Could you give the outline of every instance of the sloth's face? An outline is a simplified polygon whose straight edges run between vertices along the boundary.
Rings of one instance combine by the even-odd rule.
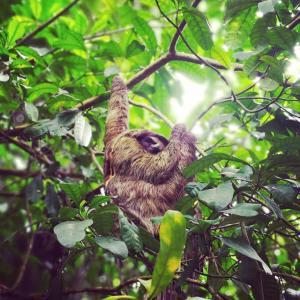
[[[145,150],[150,153],[155,154],[159,153],[161,151],[165,148],[168,143],[167,139],[159,135],[152,133],[144,133],[146,134],[141,134],[137,139],[142,146],[144,150]]]

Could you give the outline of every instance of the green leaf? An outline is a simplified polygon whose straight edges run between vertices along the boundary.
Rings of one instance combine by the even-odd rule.
[[[82,188],[80,184],[76,183],[60,183],[60,186],[69,198],[77,204],[79,204],[81,200],[82,190]]]
[[[137,253],[141,252],[143,248],[143,246],[141,238],[139,235],[139,231],[138,227],[134,224],[129,222],[125,215],[124,214],[120,209],[119,211],[119,218],[120,226],[121,238],[126,244],[129,250],[131,250]]]
[[[138,34],[142,38],[150,52],[153,56],[156,52],[157,44],[156,38],[154,32],[150,26],[145,20],[140,17],[136,15],[132,20],[132,25],[133,23],[134,28]]]
[[[244,203],[240,203],[233,207],[233,208],[222,211],[222,213],[229,214],[231,214],[246,217],[253,217],[258,215],[261,210],[262,206],[260,204]]]
[[[65,126],[69,126],[73,124],[74,123],[77,116],[80,111],[77,109],[69,109],[71,110],[66,110],[58,114],[57,115],[55,119],[56,119],[58,124]]]
[[[199,45],[201,47],[205,50],[209,50],[213,47],[212,35],[209,28],[207,21],[205,17],[201,12],[196,9],[192,8],[189,9],[184,11],[184,17],[187,22],[187,24],[192,33],[194,38]]]
[[[90,215],[94,222],[93,227],[99,235],[107,235],[112,233],[115,224],[117,219],[118,214],[118,210],[116,206],[109,204],[110,205],[102,206],[98,207],[96,210],[92,211]]]
[[[198,224],[192,227],[190,231],[191,232],[204,232],[208,230],[212,225],[216,225],[220,223],[221,219],[219,217],[218,219],[208,220],[204,220],[200,219],[196,221],[198,221]]]
[[[13,61],[10,66],[12,70],[13,69],[29,69],[33,68],[33,65],[29,62],[26,60],[19,58],[18,58],[14,60]]]
[[[268,45],[268,41],[267,36],[268,27],[271,27],[276,25],[276,18],[275,14],[267,14],[262,18],[258,18],[255,23],[251,32],[250,37],[251,42],[254,47],[264,46]]]
[[[269,78],[264,78],[260,80],[259,84],[260,88],[266,91],[272,91],[276,89],[279,85],[278,82],[275,81]]]
[[[85,50],[84,41],[82,35],[69,29],[65,26],[62,26],[62,28],[59,32],[59,39],[55,41],[53,46],[59,48],[70,51],[78,49],[79,50]]]
[[[276,28],[272,28],[267,31],[267,37],[270,44],[276,47],[279,47],[283,49],[292,50],[296,43],[296,37],[292,31],[287,28],[283,27],[274,27]]]
[[[283,215],[281,210],[277,203],[273,201],[273,200],[268,197],[265,196],[261,193],[258,194],[265,200],[265,201],[267,205],[273,212],[277,219],[278,218],[283,218]]]
[[[239,169],[238,169],[227,167],[222,169],[221,174],[229,178],[233,178],[246,181],[249,181],[253,173],[253,169],[249,166],[247,165]]]
[[[235,250],[243,255],[255,260],[259,261],[262,265],[263,268],[266,273],[271,274],[273,274],[271,270],[268,266],[260,257],[252,246],[240,239],[235,239],[224,237],[221,238],[221,240],[225,245]]]
[[[31,102],[38,98],[39,96],[47,94],[54,94],[58,92],[58,89],[56,85],[49,83],[42,83],[36,85],[32,88],[28,98],[29,101]]]
[[[69,221],[63,222],[55,226],[53,230],[56,235],[59,242],[65,247],[71,248],[71,247],[75,246],[76,243],[84,239],[85,237],[85,229],[93,224],[93,221],[90,219],[82,221]]]
[[[40,61],[41,59],[40,55],[34,50],[32,48],[24,46],[19,46],[15,48],[17,52],[18,52],[21,57],[26,57],[28,59],[34,59],[36,61]]]
[[[193,176],[203,171],[214,164],[222,160],[234,161],[249,165],[248,164],[248,163],[240,159],[230,155],[223,153],[212,153],[194,162],[184,169],[183,173],[186,178],[192,177]]]
[[[126,244],[122,241],[114,237],[110,237],[99,236],[95,237],[95,240],[98,245],[104,249],[109,251],[115,255],[119,256],[123,258],[127,258],[128,256],[128,250]]]
[[[88,121],[84,116],[80,115],[76,117],[74,128],[74,137],[77,144],[87,147],[89,144],[92,138],[92,130],[91,126]]]
[[[29,2],[31,10],[35,18],[37,19],[39,18],[41,14],[42,8],[40,0],[30,0]]]
[[[282,204],[293,203],[297,198],[297,192],[291,185],[285,184],[273,184],[266,186],[266,187],[270,192],[272,196],[277,203]]]
[[[199,191],[203,190],[208,184],[207,183],[193,182],[189,182],[185,187],[185,191],[192,197],[197,197]]]
[[[126,50],[126,57],[128,58],[136,55],[144,51],[145,50],[145,46],[138,42],[139,41],[133,40],[128,46]]]
[[[41,199],[43,192],[43,181],[42,176],[38,175],[39,176],[34,177],[32,181],[26,186],[25,193],[26,200],[29,201],[33,202],[33,203]]]
[[[198,192],[198,196],[199,200],[203,202],[209,207],[214,210],[218,211],[224,209],[232,200],[234,194],[234,190],[232,186],[231,182],[227,182],[221,184],[216,188],[200,191]]]
[[[90,203],[90,207],[92,208],[96,208],[100,206],[100,204],[106,203],[110,201],[110,197],[109,196],[97,195],[96,196],[95,195]]]
[[[166,288],[173,278],[176,271],[180,265],[180,263],[186,239],[186,222],[184,216],[180,212],[176,211],[168,210],[164,216],[162,222],[160,226],[160,250],[155,264],[152,278],[151,287],[149,293],[149,299],[153,299],[158,295]]]
[[[39,113],[37,107],[30,103],[28,103],[26,101],[25,105],[25,109],[26,113],[30,120],[34,121],[35,122],[39,121],[38,120]]]
[[[238,15],[244,10],[256,5],[260,1],[256,0],[227,0],[225,10],[225,20],[228,20]]]
[[[19,19],[15,17],[16,18],[12,18],[9,23],[8,26],[7,30],[8,34],[6,42],[6,47],[9,48],[13,47],[18,39],[20,39],[25,33],[25,27],[24,23],[19,20]]]

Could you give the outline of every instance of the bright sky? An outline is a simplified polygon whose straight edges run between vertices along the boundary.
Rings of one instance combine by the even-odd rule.
[[[188,118],[196,107],[205,99],[205,94],[207,93],[208,85],[207,81],[204,83],[198,82],[180,73],[174,73],[174,77],[177,81],[181,83],[182,93],[180,101],[177,99],[172,98],[171,103],[172,111],[177,123],[184,123]]]

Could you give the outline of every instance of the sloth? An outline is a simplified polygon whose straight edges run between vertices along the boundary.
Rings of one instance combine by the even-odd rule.
[[[104,141],[105,150],[104,175],[105,186],[108,193],[112,198],[113,202],[134,218],[137,222],[153,234],[157,235],[159,226],[152,223],[151,218],[164,215],[167,210],[173,208],[175,203],[183,196],[185,184],[191,180],[183,177],[182,172],[185,167],[195,160],[195,146],[196,140],[194,136],[185,129],[184,125],[179,124],[174,126],[169,140],[159,134],[146,130],[129,130],[128,121],[128,105],[127,88],[125,84],[119,76],[113,78],[110,101],[109,100]]]

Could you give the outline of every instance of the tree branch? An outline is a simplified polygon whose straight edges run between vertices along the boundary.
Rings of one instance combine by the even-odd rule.
[[[176,51],[176,45],[178,40],[186,25],[186,21],[184,19],[179,25],[174,35],[172,40],[171,41],[169,49],[170,54],[171,53],[175,53]],[[192,7],[196,8],[201,1],[202,0],[195,0],[193,4],[192,3]]]
[[[74,0],[67,6],[58,13],[51,18],[47,21],[43,23],[39,26],[33,31],[17,42],[17,46],[23,45],[27,43],[29,41],[37,34],[52,23],[56,20],[61,16],[71,9],[71,7],[72,7],[80,1],[81,0]]]

